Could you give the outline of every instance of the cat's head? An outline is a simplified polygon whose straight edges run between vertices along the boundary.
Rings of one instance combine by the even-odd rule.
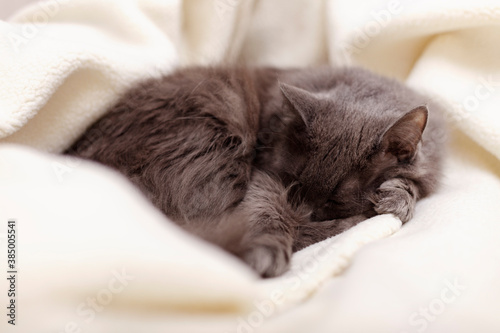
[[[309,86],[305,84],[302,88],[295,85],[279,83],[284,102],[283,106],[291,115],[285,135],[286,139],[282,145],[276,161],[281,175],[296,183],[294,189],[301,199],[310,204],[313,209],[313,219],[320,220],[343,218],[360,214],[373,215],[373,203],[369,200],[383,181],[396,176],[402,170],[408,170],[417,158],[422,135],[427,123],[428,111],[426,106],[419,104],[418,96],[407,88],[394,81],[385,79],[363,72],[345,73],[335,80],[317,75]]]

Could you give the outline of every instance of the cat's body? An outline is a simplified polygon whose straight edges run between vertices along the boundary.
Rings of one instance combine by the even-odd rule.
[[[336,234],[377,213],[394,213],[405,222],[411,218],[416,200],[429,194],[435,189],[439,177],[441,146],[428,135],[442,126],[433,105],[428,119],[427,99],[396,82],[359,69],[333,69],[329,68],[281,70],[270,68],[220,68],[185,68],[163,78],[147,81],[129,91],[103,118],[97,121],[66,153],[98,161],[119,170],[135,183],[156,206],[179,225],[219,244],[247,262],[263,276],[276,276],[286,269],[292,252]]]

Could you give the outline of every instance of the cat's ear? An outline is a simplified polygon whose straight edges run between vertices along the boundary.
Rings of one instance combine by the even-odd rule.
[[[384,135],[382,143],[385,152],[390,153],[396,157],[400,162],[404,161],[408,161],[412,159],[417,151],[417,147],[421,139],[422,135],[427,123],[428,115],[428,110],[426,106],[419,106],[406,114],[398,120],[388,129]]]
[[[314,110],[317,106],[317,98],[311,93],[303,89],[280,82],[279,86],[282,93],[292,110],[294,112],[298,115],[303,124],[307,126],[310,122],[314,113]]]

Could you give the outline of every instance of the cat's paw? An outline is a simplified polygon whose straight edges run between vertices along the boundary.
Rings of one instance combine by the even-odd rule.
[[[256,244],[243,253],[242,259],[256,271],[260,275],[265,278],[274,277],[278,276],[287,271],[292,253],[291,247],[284,247],[277,245],[268,245]]]
[[[403,179],[395,178],[396,179],[391,179],[383,183],[377,190],[371,199],[374,204],[375,211],[379,214],[393,214],[399,218],[404,223],[410,220],[413,216],[416,199],[415,191],[412,187],[412,185]]]

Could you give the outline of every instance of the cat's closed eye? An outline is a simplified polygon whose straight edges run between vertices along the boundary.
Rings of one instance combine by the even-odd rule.
[[[326,206],[340,206],[344,203],[338,199],[328,199],[325,205]]]

